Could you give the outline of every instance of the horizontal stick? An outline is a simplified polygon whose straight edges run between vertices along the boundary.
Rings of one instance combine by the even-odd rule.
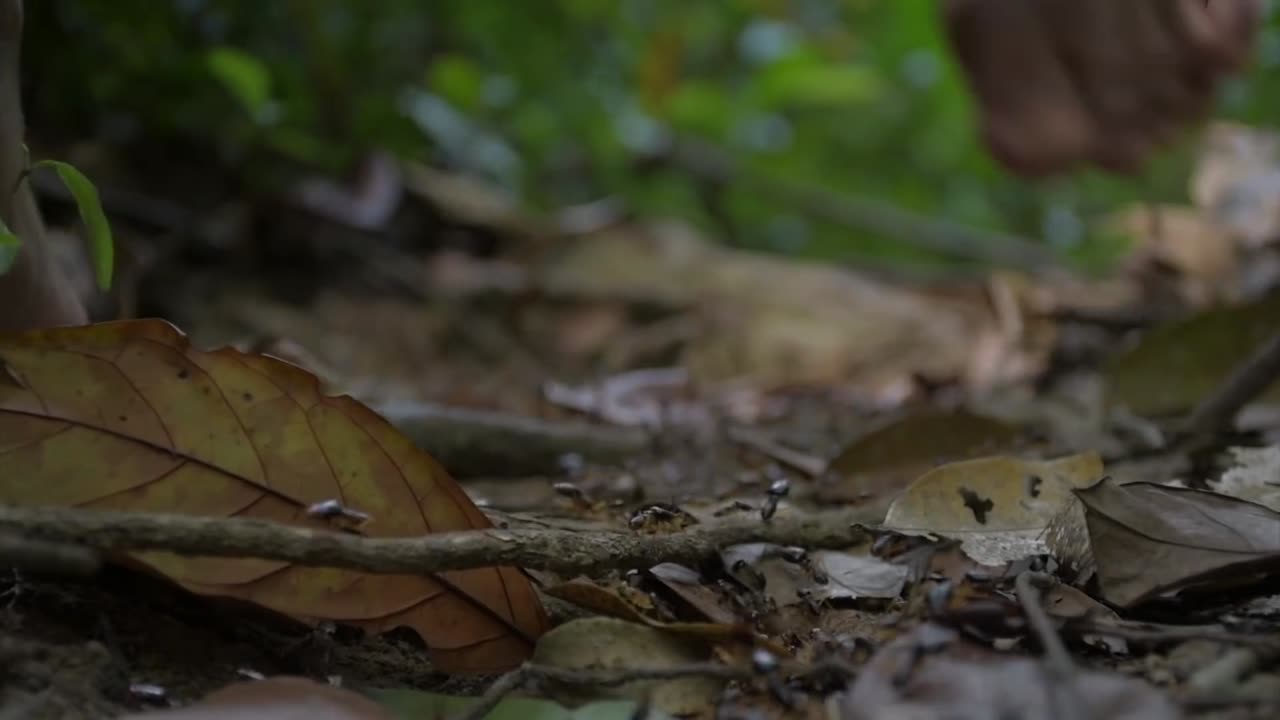
[[[750,542],[765,542],[810,548],[842,548],[858,543],[866,534],[854,525],[879,523],[884,511],[869,507],[815,513],[785,512],[764,523],[758,516],[700,525],[672,535],[646,535],[604,530],[593,532],[540,529],[484,529],[401,538],[369,538],[349,533],[313,530],[253,519],[0,505],[0,529],[29,539],[77,545],[105,552],[162,550],[182,555],[261,558],[305,565],[343,568],[383,574],[424,574],[481,567],[512,566],[565,573],[591,573],[605,570],[649,567],[664,562],[694,564],[714,556],[725,546]]]

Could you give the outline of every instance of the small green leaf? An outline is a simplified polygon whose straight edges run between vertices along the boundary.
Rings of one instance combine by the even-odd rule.
[[[271,99],[271,77],[266,65],[258,58],[234,47],[219,47],[209,51],[206,56],[206,65],[210,73],[218,79],[254,119],[260,121],[265,118],[264,112]]]
[[[7,225],[0,219],[0,275],[7,273],[16,258],[21,245],[21,239],[7,227]]]
[[[434,60],[428,72],[428,86],[432,91],[465,110],[473,110],[479,106],[483,92],[484,77],[479,67],[465,57],[457,55],[450,55]]]
[[[802,107],[844,107],[871,103],[882,93],[881,78],[874,68],[861,65],[843,65],[831,64],[803,54],[777,61],[762,70],[753,81],[753,91],[758,101],[767,108]]]
[[[113,274],[113,247],[111,229],[102,207],[97,189],[87,177],[72,165],[61,161],[51,160],[43,160],[34,164],[33,168],[48,167],[52,168],[73,195],[81,218],[86,230],[90,247],[90,253],[98,286],[102,291],[109,290]]]

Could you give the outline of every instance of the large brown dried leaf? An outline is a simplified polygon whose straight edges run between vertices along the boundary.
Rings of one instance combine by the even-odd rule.
[[[325,527],[305,512],[312,503],[332,499],[373,516],[359,531],[372,536],[392,537],[491,527],[490,522],[437,463],[370,409],[349,397],[323,396],[314,375],[279,360],[226,348],[211,352],[196,351],[175,327],[160,321],[132,321],[0,336],[0,502],[110,510],[153,511],[264,519],[306,527]],[[260,559],[188,558],[160,552],[133,553],[132,559],[198,593],[239,598],[297,617],[345,622],[376,632],[406,625],[421,634],[439,668],[454,671],[492,671],[516,665],[530,654],[534,641],[547,627],[547,619],[527,577],[514,568],[490,568],[421,576],[369,575],[346,570],[302,567]]]
[[[1248,580],[1261,573],[1280,573],[1280,513],[1259,505],[1215,493],[1144,483],[1121,485],[1107,479],[1076,493],[1084,505],[1092,552],[1102,594],[1108,602],[1129,608],[1155,595],[1193,586],[1201,589],[1230,586]]]

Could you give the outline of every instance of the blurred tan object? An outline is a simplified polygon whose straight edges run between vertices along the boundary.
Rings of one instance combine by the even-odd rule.
[[[1041,294],[1032,278],[1020,273],[1002,272],[993,274],[988,281],[985,294],[995,320],[994,324],[982,328],[975,339],[964,377],[966,386],[972,388],[989,388],[1006,383],[1033,378],[1044,370],[1057,338],[1055,323],[1040,311]]]
[[[1166,205],[1135,205],[1117,212],[1108,222],[1109,228],[1134,239],[1133,250],[1125,265],[1130,274],[1141,279],[1159,268],[1176,271],[1175,287],[1180,298],[1191,307],[1202,307],[1218,301],[1238,299],[1238,285],[1235,281],[1240,269],[1240,254],[1228,229],[1216,223],[1208,213],[1193,207]]]
[[[446,216],[456,221],[493,230],[502,235],[524,240],[534,240],[554,235],[554,231],[546,220],[524,210],[515,197],[502,189],[471,176],[445,172],[416,162],[405,162],[400,168],[405,188],[409,193],[426,201]]]
[[[921,376],[942,380],[973,377],[985,383],[1005,380],[1016,368],[995,369],[987,359],[981,372],[970,372],[975,337],[1002,330],[982,292],[944,300],[924,292],[885,284],[832,265],[721,248],[708,241],[687,225],[671,220],[615,227],[570,242],[542,268],[540,280],[551,292],[652,302],[692,308],[706,332],[685,345],[680,362],[705,382],[747,377],[763,383],[855,383],[865,379],[882,385],[887,371],[902,377]]]
[[[1244,247],[1255,248],[1274,243],[1280,233],[1280,134],[1235,123],[1216,122],[1207,131],[1190,183],[1189,190],[1194,203]]]

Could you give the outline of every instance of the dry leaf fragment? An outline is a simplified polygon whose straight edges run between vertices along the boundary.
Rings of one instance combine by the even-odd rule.
[[[811,600],[820,602],[825,600],[867,598],[888,599],[897,598],[905,586],[910,569],[905,565],[892,563],[873,557],[833,551],[818,551],[807,553],[803,563],[788,558],[787,548],[765,543],[749,543],[729,547],[721,552],[722,562],[736,574],[741,574],[745,566],[764,581],[762,593],[779,608]]]
[[[644,625],[679,636],[693,639],[723,648],[762,647],[782,658],[791,655],[787,649],[758,633],[749,624],[737,622],[662,622],[651,618],[630,602],[617,593],[588,580],[573,580],[545,589],[548,595],[562,599],[606,617]]]
[[[697,571],[687,567],[673,563],[662,563],[650,568],[650,574],[660,583],[677,595],[713,623],[726,624],[737,624],[741,621],[722,594],[708,586]]]
[[[349,397],[323,396],[314,375],[280,360],[227,348],[209,352],[195,350],[175,327],[159,320],[141,320],[48,330],[0,338],[0,366],[19,383],[0,386],[0,503],[261,518],[326,531],[330,522],[307,514],[313,504],[332,499],[370,516],[359,531],[373,537],[401,537],[493,526],[445,471],[376,413]],[[197,593],[238,598],[303,619],[345,622],[376,632],[407,625],[423,637],[438,667],[447,671],[496,671],[520,664],[549,623],[528,578],[515,568],[490,568],[423,576],[368,575],[345,570],[295,567],[281,562],[242,558],[189,558],[161,552],[140,552],[130,559]]]
[[[579,580],[575,579],[545,588],[544,592],[549,595],[602,615],[640,623],[652,622],[643,611],[617,593],[588,580]]]
[[[901,595],[910,569],[906,566],[888,562],[874,557],[834,551],[818,551],[813,554],[813,562],[823,573],[828,581],[815,594],[825,599],[869,597],[892,599]]]
[[[1132,607],[1156,595],[1186,588],[1202,589],[1240,585],[1264,575],[1280,573],[1280,513],[1260,505],[1211,492],[1142,483],[1121,486],[1108,479],[1076,493],[1084,505],[1094,563],[1104,600],[1122,607]]]

